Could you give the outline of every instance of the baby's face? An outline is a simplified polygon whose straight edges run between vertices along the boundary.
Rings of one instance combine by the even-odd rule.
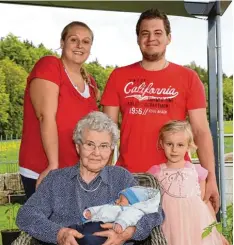
[[[116,205],[123,206],[128,206],[129,204],[128,200],[124,195],[120,195],[118,199],[115,201]]]

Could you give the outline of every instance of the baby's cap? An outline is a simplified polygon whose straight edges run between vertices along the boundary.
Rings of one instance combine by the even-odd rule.
[[[130,187],[125,189],[120,192],[119,191],[119,196],[122,195],[124,195],[128,200],[131,205],[139,202],[148,200],[149,196],[148,193],[145,188],[144,188],[140,186],[133,186],[135,187]]]

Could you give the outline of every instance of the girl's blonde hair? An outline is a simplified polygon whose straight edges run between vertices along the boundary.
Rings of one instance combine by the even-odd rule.
[[[186,121],[173,120],[168,122],[160,129],[159,134],[159,143],[162,139],[163,142],[164,134],[164,133],[169,132],[173,133],[180,132],[185,132],[188,136],[188,145],[191,151],[195,151],[197,148],[197,146],[195,144],[193,135],[192,130],[192,129],[189,122],[187,121]]]

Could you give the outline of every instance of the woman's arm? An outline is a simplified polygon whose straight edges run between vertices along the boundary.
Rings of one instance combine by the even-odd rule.
[[[40,129],[42,142],[48,161],[48,167],[41,173],[37,182],[37,187],[41,183],[42,179],[47,175],[50,170],[58,168],[58,136],[56,120],[56,116],[58,104],[59,86],[56,84],[47,80],[36,78],[31,81],[30,86],[30,96],[32,103],[34,109],[37,117],[40,123]]]
[[[52,171],[43,181],[37,190],[19,210],[17,217],[16,222],[20,230],[27,232],[28,234],[37,239],[48,243],[52,243],[57,244],[57,235],[60,229],[63,228],[63,225],[60,225],[48,219],[53,212],[53,208],[52,208],[54,201],[55,196],[53,195],[53,191],[51,187],[53,186],[53,181],[56,177],[56,173],[54,176]]]

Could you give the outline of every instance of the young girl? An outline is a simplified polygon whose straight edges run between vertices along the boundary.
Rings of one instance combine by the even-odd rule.
[[[186,152],[196,149],[191,128],[188,122],[184,121],[170,121],[161,128],[159,135],[159,145],[164,151],[168,162],[151,167],[148,172],[154,175],[159,182],[162,196],[162,207],[165,213],[165,220],[162,226],[162,228],[169,245],[217,245],[228,244],[224,237],[219,234],[217,230],[213,228],[212,233],[203,239],[202,240],[202,235],[204,228],[208,227],[211,223],[215,221],[215,213],[210,203],[206,204],[203,200],[205,189],[205,181],[208,171],[199,164],[193,164],[190,162],[183,160]]]

